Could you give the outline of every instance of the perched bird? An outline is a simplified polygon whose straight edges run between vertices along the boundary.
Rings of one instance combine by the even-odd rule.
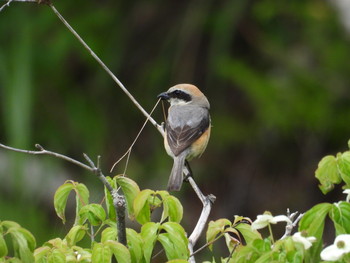
[[[205,96],[196,86],[189,84],[179,84],[172,87],[166,92],[159,94],[158,98],[169,101],[170,105],[168,112],[168,116],[165,125],[164,145],[167,152],[174,160],[173,166],[168,183],[168,191],[179,191],[183,181],[183,170],[186,160],[190,160],[195,157],[199,157],[205,150],[210,136],[211,122],[209,112],[210,104]]]

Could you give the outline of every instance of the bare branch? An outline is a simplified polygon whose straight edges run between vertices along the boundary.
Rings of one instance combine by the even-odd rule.
[[[300,221],[304,214],[302,213],[300,213],[298,217],[295,220],[295,218],[299,212],[297,211],[293,213],[290,213],[289,207],[287,210],[287,216],[290,220],[290,222],[287,222],[284,235],[281,238],[281,240],[291,235],[293,228],[297,226],[298,222]]]
[[[40,150],[36,151],[26,150],[11,147],[0,143],[0,147],[9,150],[21,153],[36,155],[49,155],[69,162],[77,165],[91,172],[96,175],[112,195],[113,199],[114,208],[115,208],[118,219],[118,225],[117,223],[118,231],[118,241],[125,245],[127,244],[126,239],[125,214],[126,202],[124,196],[119,194],[116,189],[113,188],[107,180],[99,167],[100,157],[98,157],[98,165],[97,167],[91,159],[85,154],[83,154],[84,158],[86,159],[90,166],[87,165],[69,157],[58,153],[46,150],[39,144],[36,144],[35,147]]]
[[[201,201],[203,205],[203,208],[201,214],[195,227],[189,238],[189,248],[191,256],[190,255],[189,262],[194,263],[195,261],[193,254],[193,248],[201,235],[203,232],[209,217],[211,211],[212,205],[216,199],[217,198],[213,195],[204,196],[197,185],[191,175],[188,179],[192,187]],[[186,168],[186,174],[188,174],[188,170]]]
[[[149,119],[152,124],[156,127],[161,134],[163,134],[163,130],[161,126],[148,114],[138,102],[132,95],[125,87],[122,83],[112,72],[104,63],[93,51],[87,44],[79,35],[70,25],[58,11],[53,5],[51,2],[49,5],[53,11],[60,20],[79,41],[84,47],[84,48],[88,50],[91,55],[98,63],[110,76],[135,105],[143,114],[147,118]]]
[[[9,7],[11,2],[14,0],[8,0],[7,2],[0,7],[0,13],[5,7]]]

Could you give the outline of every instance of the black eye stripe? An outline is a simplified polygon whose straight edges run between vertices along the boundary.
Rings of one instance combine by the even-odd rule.
[[[192,100],[192,96],[187,93],[181,90],[175,90],[169,94],[171,98],[175,98],[183,100],[187,102]]]

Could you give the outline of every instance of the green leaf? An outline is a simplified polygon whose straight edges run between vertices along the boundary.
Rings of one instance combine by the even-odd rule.
[[[46,257],[49,252],[50,252],[51,248],[47,246],[45,246],[37,248],[34,252],[35,262],[37,263],[46,262]]]
[[[112,255],[112,251],[109,245],[107,245],[100,243],[95,243],[92,250],[92,254],[91,258],[92,262],[105,263],[110,263],[111,261]],[[110,242],[114,242],[112,241],[107,241]]]
[[[32,251],[29,247],[26,238],[22,233],[21,228],[15,227],[11,227],[13,228],[8,229],[8,233],[10,233],[12,238],[14,250],[15,250],[15,256],[19,257],[24,263],[29,263],[34,261],[34,257]]]
[[[173,243],[174,248],[176,252],[177,258],[183,259],[187,259],[189,257],[188,242],[185,231],[184,230],[180,224],[173,222],[166,222],[160,226],[160,228],[166,231],[168,235],[165,236]]]
[[[70,193],[73,188],[73,185],[70,183],[66,182],[66,183],[60,186],[56,191],[54,197],[54,205],[56,213],[57,214],[59,218],[61,218],[63,222],[63,225],[66,221],[65,214],[65,210],[67,202],[68,197]]]
[[[21,233],[26,240],[28,245],[28,248],[31,250],[29,251],[34,251],[34,250],[36,247],[36,241],[34,236],[26,229],[22,227],[18,228],[17,231]]]
[[[340,235],[341,234],[346,234],[350,233],[350,223],[349,225],[350,219],[350,203],[342,201],[341,202],[333,204],[330,213],[330,217],[334,224],[336,231],[336,236]]]
[[[150,262],[155,243],[157,239],[158,234],[158,230],[161,224],[152,222],[147,222],[149,223],[144,224],[141,229],[141,236],[144,242],[143,246],[143,250],[144,256],[146,263]]]
[[[231,226],[231,222],[227,219],[223,218],[224,219],[219,219],[215,221],[210,221],[208,227],[206,234],[206,239],[207,243],[212,243],[215,239],[218,236],[216,235],[223,234],[225,229],[225,228]],[[209,247],[210,250],[212,250],[212,244]]]
[[[110,241],[105,242],[106,245],[109,246],[114,255],[117,260],[118,263],[132,263],[130,253],[129,251],[125,246],[118,242],[109,240]]]
[[[104,186],[105,198],[106,205],[108,217],[111,220],[116,221],[116,211],[113,202],[113,198],[109,190],[105,187]],[[106,179],[115,190],[116,186],[116,185],[115,181],[110,178],[111,177],[106,176]]]
[[[118,185],[121,187],[125,197],[128,210],[128,213],[132,220],[134,217],[134,208],[133,204],[136,197],[140,191],[139,186],[134,181],[127,177],[123,176],[116,176],[115,179]]]
[[[166,191],[157,191],[157,195],[158,194],[161,196],[163,205],[163,211],[161,219],[161,223],[162,222],[168,217],[169,221],[175,222],[179,223],[182,219],[183,213],[183,208],[179,200],[175,197],[171,195]]]
[[[350,186],[350,151],[346,151],[338,157],[338,164],[339,170],[341,177],[346,184],[346,185]]]
[[[126,230],[127,238],[127,242],[128,246],[131,256],[132,262],[141,262],[143,255],[142,249],[143,241],[141,237],[135,230],[128,228]]]
[[[332,205],[328,203],[322,203],[316,205],[306,212],[300,221],[299,226],[299,231],[306,231],[307,236],[315,236],[318,242],[316,243],[310,248],[310,253],[312,262],[318,262],[321,256],[319,256],[322,246],[322,242],[320,242],[322,240],[323,233],[325,221],[325,217],[332,208]]]
[[[148,199],[150,196],[155,194],[155,192],[151,190],[147,189],[144,190],[140,192],[139,192],[134,200],[134,205],[133,203],[134,208],[134,212],[136,219],[140,224],[144,224],[145,223],[150,222],[150,209],[148,201]]]
[[[174,245],[171,241],[168,233],[163,233],[158,235],[158,238],[157,238],[162,245],[166,253],[167,259],[172,260],[170,259],[175,259],[179,258],[177,256],[176,250]]]
[[[187,260],[179,259],[174,259],[176,260],[172,260],[165,262],[168,263],[188,263],[188,261]]]
[[[102,243],[107,241],[108,240],[116,240],[117,236],[117,229],[113,227],[108,227],[104,229],[101,234],[101,241]]]
[[[101,225],[104,221],[106,219],[106,215],[105,211],[101,205],[99,204],[89,204],[87,205],[86,205],[80,209],[79,214],[82,220],[85,222],[86,219],[88,219],[91,225],[96,226]]]
[[[326,156],[319,162],[318,167],[315,173],[315,177],[319,180],[320,184],[320,188],[324,195],[330,191],[334,188],[334,184],[337,184],[341,182],[341,177],[338,171],[337,160],[334,156],[329,155],[327,156]]]
[[[8,249],[6,243],[2,234],[0,234],[0,258],[3,257],[5,257],[7,255],[8,251]]]
[[[238,230],[242,235],[247,244],[248,244],[255,240],[256,239],[262,239],[261,234],[256,230],[254,230],[252,229],[250,224],[243,223],[236,225],[234,228]]]
[[[64,253],[59,249],[55,249],[51,250],[51,253],[48,253],[47,260],[48,263],[66,263],[66,257]]]
[[[17,223],[12,221],[1,221],[0,226],[6,229],[14,228],[18,228],[22,227]]]
[[[66,240],[69,247],[76,245],[76,243],[83,239],[84,235],[85,236],[87,229],[85,226],[79,225],[77,226],[72,227],[66,236],[65,239]]]
[[[83,220],[80,217],[80,216],[79,212],[81,208],[89,203],[89,191],[85,185],[80,183],[78,184],[74,184],[74,189],[76,193],[76,212],[75,225],[83,224]]]

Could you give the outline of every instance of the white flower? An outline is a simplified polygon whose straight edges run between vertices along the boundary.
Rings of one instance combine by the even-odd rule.
[[[305,237],[302,232],[297,232],[292,236],[292,240],[295,242],[300,243],[304,246],[305,250],[309,249],[312,245],[312,243],[316,241],[316,238],[311,236],[312,237]]]
[[[346,201],[347,202],[349,202],[350,200],[350,189],[346,189],[342,192],[345,194],[347,194]]]
[[[350,252],[350,234],[344,234],[337,236],[334,242],[334,244],[327,247],[322,250],[321,255],[321,259],[327,261],[336,261],[340,259],[343,255]]]
[[[262,215],[258,215],[256,220],[252,223],[251,227],[255,230],[260,229],[265,227],[269,224],[275,224],[278,222],[280,222],[284,221],[291,224],[292,223],[290,219],[286,216],[284,215],[280,215],[273,217],[272,215],[268,214],[264,214]]]

